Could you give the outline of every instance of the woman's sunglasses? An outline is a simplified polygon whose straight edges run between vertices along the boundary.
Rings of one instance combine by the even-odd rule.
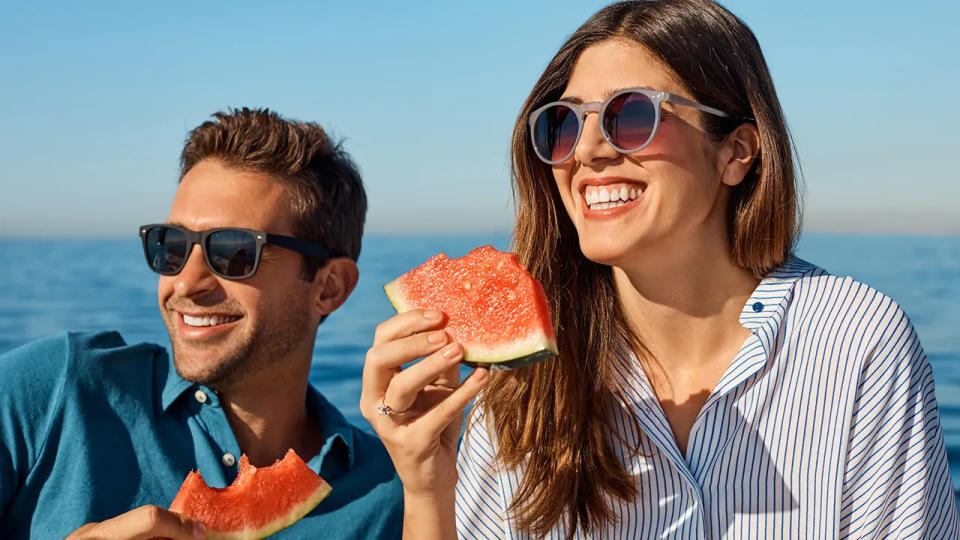
[[[206,263],[214,274],[225,279],[238,280],[249,278],[256,273],[261,257],[263,246],[269,244],[295,251],[311,258],[323,260],[340,255],[320,244],[287,236],[240,228],[217,228],[201,231],[194,231],[181,227],[163,224],[141,225],[140,232],[145,256],[149,266],[153,271],[163,275],[176,275],[183,269],[195,244],[199,243]]]
[[[695,108],[707,113],[723,117],[730,117],[727,113],[668,92],[637,88],[620,90],[602,102],[591,102],[579,104],[563,101],[549,103],[532,112],[528,120],[534,150],[541,160],[551,165],[561,163],[569,159],[573,154],[582,131],[585,115],[589,112],[597,112],[601,132],[608,143],[620,153],[631,153],[639,151],[649,145],[655,135],[659,125],[661,103],[665,101]]]

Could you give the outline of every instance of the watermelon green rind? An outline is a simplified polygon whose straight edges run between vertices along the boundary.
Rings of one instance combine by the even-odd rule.
[[[471,367],[484,367],[495,370],[509,370],[522,368],[555,357],[558,353],[552,350],[545,349],[534,352],[528,355],[510,360],[492,362],[470,361],[463,361],[462,363]]]

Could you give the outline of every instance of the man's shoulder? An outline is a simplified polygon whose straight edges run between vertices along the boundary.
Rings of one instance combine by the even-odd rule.
[[[34,400],[38,396],[43,396],[44,401],[53,400],[55,392],[65,384],[98,385],[115,383],[117,376],[135,375],[135,370],[152,378],[153,369],[146,369],[145,362],[151,365],[165,354],[164,349],[158,345],[149,343],[127,344],[118,332],[66,333],[33,341],[0,355],[0,398],[19,395]]]

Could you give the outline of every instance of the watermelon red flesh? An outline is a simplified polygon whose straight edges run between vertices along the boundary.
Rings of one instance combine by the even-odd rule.
[[[463,258],[451,259],[442,253],[430,258],[422,265],[401,276],[384,287],[386,294],[397,311],[401,313],[415,309],[440,309],[449,318],[444,329],[464,348],[464,363],[506,369],[521,367],[554,356],[558,353],[543,286],[531,276],[513,253],[501,252],[490,246],[484,246],[473,250]]]
[[[252,540],[266,537],[294,523],[312,510],[331,491],[331,487],[310,469],[291,448],[283,459],[270,466],[259,468],[252,466],[245,455],[240,457],[237,477],[231,485],[225,488],[209,488],[198,472],[190,471],[170,507],[171,511],[177,512],[204,524],[210,539],[237,540]]]

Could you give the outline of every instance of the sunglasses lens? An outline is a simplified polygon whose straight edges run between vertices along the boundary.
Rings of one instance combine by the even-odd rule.
[[[183,231],[168,227],[151,227],[145,235],[146,240],[145,247],[146,256],[151,269],[158,273],[165,274],[174,274],[182,268],[187,255],[187,238]]]
[[[603,128],[614,144],[622,150],[635,151],[647,143],[650,139],[656,123],[656,109],[649,97],[644,94],[636,92],[627,92],[616,97],[610,102],[605,111],[603,119]]]
[[[238,230],[224,230],[211,233],[207,238],[205,249],[212,269],[224,277],[233,278],[247,277],[253,274],[256,262],[256,238],[252,233]]]
[[[533,141],[535,148],[541,159],[551,162],[559,162],[565,160],[572,152],[579,133],[579,123],[576,112],[572,109],[564,105],[555,105],[546,109],[539,114],[534,125],[533,136]]]

